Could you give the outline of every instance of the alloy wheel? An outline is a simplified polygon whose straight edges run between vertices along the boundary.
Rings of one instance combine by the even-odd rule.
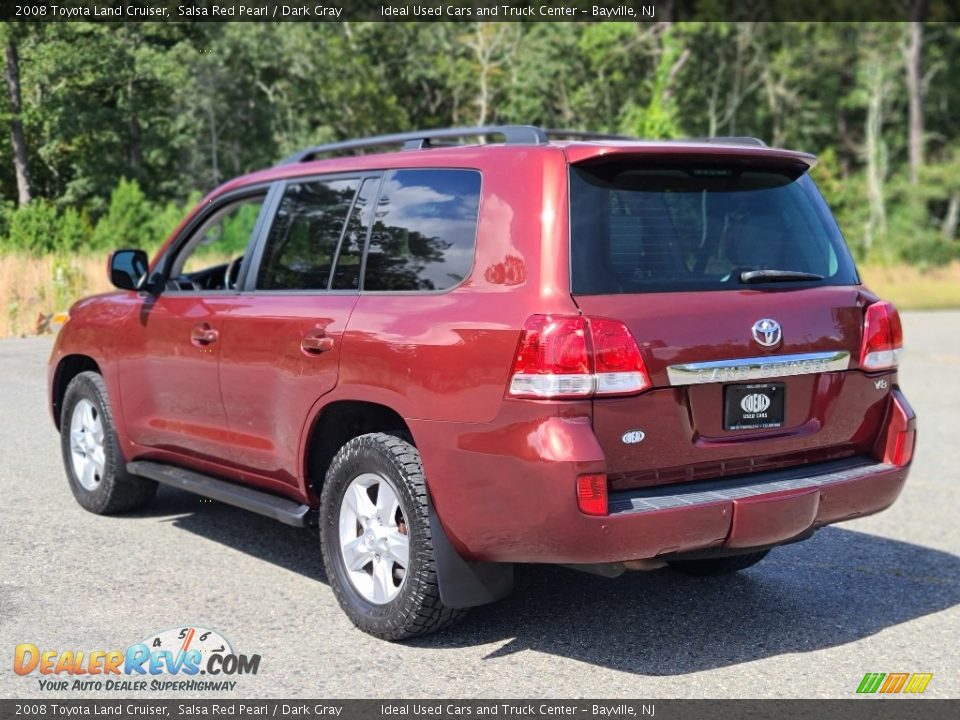
[[[400,593],[409,565],[409,535],[403,507],[395,489],[387,479],[376,473],[364,473],[353,479],[347,488],[341,503],[339,518],[340,549],[347,576],[355,590],[367,601],[380,605],[389,603]]]

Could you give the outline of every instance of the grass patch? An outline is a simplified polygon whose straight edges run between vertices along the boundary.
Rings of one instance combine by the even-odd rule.
[[[80,297],[108,290],[110,286],[106,272],[106,256],[61,256],[49,255],[37,257],[24,253],[1,253],[0,258],[0,337],[36,335],[49,331],[49,320],[53,313],[66,309]]]
[[[0,252],[0,337],[24,337],[52,332],[51,319],[55,313],[66,311],[74,302],[83,297],[112,290],[107,274],[107,254],[51,255],[36,256],[21,252]],[[201,264],[214,265],[225,262],[231,258],[209,252]]]
[[[960,262],[956,262],[944,267],[923,269],[910,266],[874,266],[866,265],[859,268],[862,280],[869,288],[883,298],[892,302],[901,310],[943,309],[960,308]]]

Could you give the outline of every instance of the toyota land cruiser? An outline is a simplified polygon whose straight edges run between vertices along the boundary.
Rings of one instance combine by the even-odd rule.
[[[916,420],[896,381],[903,336],[897,311],[862,285],[840,232],[808,172],[816,158],[744,138],[649,142],[519,125],[415,132],[308,148],[280,165],[233,180],[210,193],[184,221],[151,262],[142,250],[117,250],[108,265],[115,292],[78,301],[56,341],[49,368],[50,403],[72,492],[83,508],[104,515],[142,507],[162,482],[300,526],[319,526],[325,572],[341,606],[358,627],[381,638],[400,639],[436,630],[473,606],[497,600],[511,590],[514,563],[558,563],[606,574],[666,566],[697,575],[730,572],[754,565],[776,546],[804,539],[824,525],[876,512],[893,504],[905,481],[914,449]]]

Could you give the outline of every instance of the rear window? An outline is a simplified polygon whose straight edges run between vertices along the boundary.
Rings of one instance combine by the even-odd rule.
[[[623,163],[608,163],[594,167],[573,166],[570,170],[570,200],[572,289],[575,294],[602,294],[796,286],[857,284],[857,278],[850,255],[829,210],[809,177],[786,170],[729,165],[715,165],[639,167]],[[740,275],[750,270],[774,270],[811,274],[823,279],[745,285]]]

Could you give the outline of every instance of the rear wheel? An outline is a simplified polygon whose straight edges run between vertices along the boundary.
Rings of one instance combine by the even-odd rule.
[[[343,610],[357,627],[374,636],[390,640],[400,640],[437,631],[466,612],[445,607],[440,598],[429,518],[426,487],[418,451],[410,443],[391,435],[375,433],[354,438],[342,447],[329,466],[321,498],[321,545],[327,577]]]
[[[83,372],[74,377],[65,392],[60,422],[62,454],[69,485],[78,503],[86,510],[99,514],[108,514],[137,509],[149,503],[156,491],[156,483],[127,472],[117,437],[102,376],[93,372]]]
[[[769,549],[758,552],[740,555],[694,560],[676,561],[670,562],[670,566],[674,569],[685,574],[693,576],[712,576],[733,573],[750,567],[758,563],[768,555]]]

